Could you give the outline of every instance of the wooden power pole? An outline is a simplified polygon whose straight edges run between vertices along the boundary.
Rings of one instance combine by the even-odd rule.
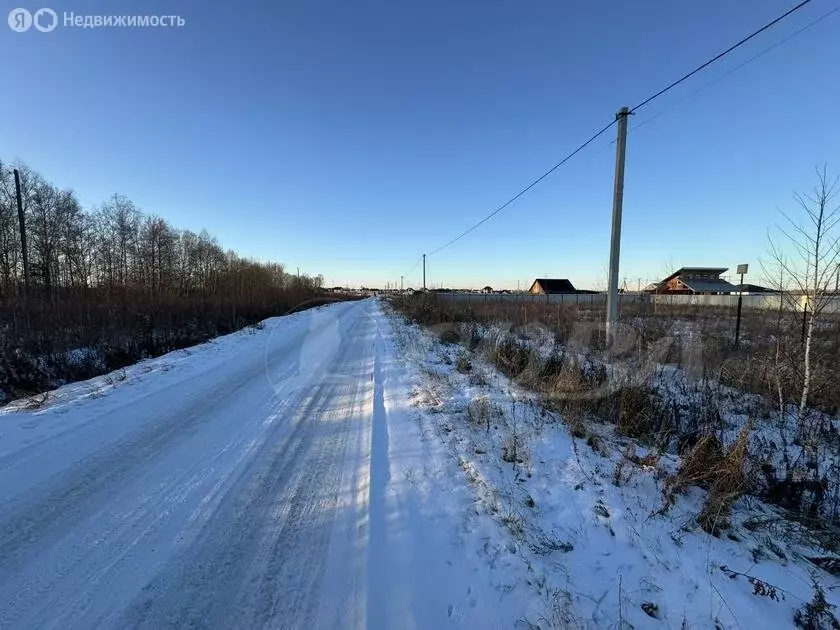
[[[618,282],[623,195],[627,121],[630,110],[626,107],[622,107],[617,114],[618,128],[617,135],[613,206],[610,258],[607,300],[606,331],[607,344],[612,344],[616,328],[618,313]]]
[[[20,235],[24,275],[24,287],[27,294],[29,293],[30,279],[28,253],[26,235],[26,230],[20,183],[20,177],[18,169],[14,169],[14,175],[16,191],[16,200],[18,212]]]
[[[425,292],[426,288],[426,254],[424,253],[422,257],[423,261],[423,289]]]

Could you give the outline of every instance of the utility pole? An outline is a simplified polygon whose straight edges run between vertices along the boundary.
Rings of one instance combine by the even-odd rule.
[[[618,310],[618,281],[620,250],[621,222],[622,214],[627,123],[630,110],[626,107],[622,107],[616,114],[618,123],[614,185],[613,207],[609,275],[607,301],[606,335],[608,346],[613,343],[616,329]]]
[[[423,289],[425,292],[426,288],[426,254],[424,253],[422,257],[423,261]]]
[[[14,169],[14,175],[16,191],[16,200],[18,212],[20,235],[22,252],[22,256],[24,272],[24,284],[25,294],[29,292],[30,279],[29,268],[28,253],[26,235],[25,217],[23,208],[19,173],[18,169]]]

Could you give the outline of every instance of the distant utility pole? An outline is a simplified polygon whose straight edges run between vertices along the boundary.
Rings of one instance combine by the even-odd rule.
[[[618,281],[620,250],[621,224],[623,199],[625,156],[628,112],[628,107],[622,107],[617,113],[618,128],[617,135],[613,206],[609,275],[607,301],[606,336],[608,344],[614,341],[618,312]]]
[[[30,280],[28,254],[26,235],[25,217],[23,208],[19,173],[18,169],[14,169],[14,175],[16,191],[16,200],[18,212],[20,235],[22,252],[22,256],[24,272],[24,285],[25,291],[27,294],[29,290]]]
[[[426,254],[424,253],[422,257],[423,261],[423,289],[425,292],[426,288]]]

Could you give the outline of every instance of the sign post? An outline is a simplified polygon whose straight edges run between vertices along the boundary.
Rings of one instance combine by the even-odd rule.
[[[738,348],[739,342],[741,320],[742,308],[742,298],[744,286],[744,277],[748,270],[748,264],[739,264],[736,273],[740,275],[740,283],[738,297],[735,337],[735,347]]]

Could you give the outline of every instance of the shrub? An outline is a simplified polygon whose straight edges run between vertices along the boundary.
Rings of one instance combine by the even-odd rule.
[[[470,401],[467,406],[467,419],[470,424],[485,428],[489,433],[491,419],[493,412],[493,408],[487,396],[480,396]]]
[[[501,459],[506,462],[516,464],[521,464],[525,463],[526,455],[526,448],[521,436],[514,433],[510,433],[504,437],[501,449]]]
[[[498,369],[507,377],[512,378],[520,375],[525,369],[529,362],[530,354],[527,344],[515,338],[513,335],[507,334],[502,339],[493,349],[491,359]]]
[[[648,438],[663,429],[661,422],[661,414],[658,396],[649,388],[638,386],[624,387],[618,391],[618,416],[616,424],[619,433],[633,438]]]
[[[604,421],[615,425],[618,432],[626,436],[647,441],[652,441],[663,445],[667,444],[674,429],[672,419],[655,389],[647,385],[625,385],[607,393],[593,402],[592,412]]]
[[[440,341],[445,344],[456,344],[460,342],[460,335],[457,330],[453,327],[447,328],[442,331],[439,336]]]
[[[475,325],[471,325],[469,328],[468,342],[467,346],[470,351],[475,351],[483,340],[481,333]]]
[[[815,583],[814,586],[814,595],[811,601],[806,603],[794,613],[794,621],[797,627],[807,630],[822,630],[827,629],[840,630],[840,623],[833,613],[834,606],[828,603],[825,597],[824,591],[820,585]]]

